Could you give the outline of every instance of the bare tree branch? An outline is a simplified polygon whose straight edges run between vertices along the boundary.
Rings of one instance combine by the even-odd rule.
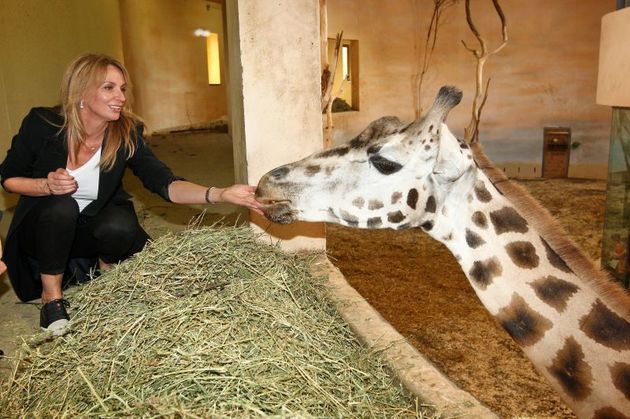
[[[488,91],[490,83],[491,78],[488,78],[484,92],[484,96],[482,101],[479,107],[476,123],[475,124],[473,137],[472,142],[478,142],[479,140],[479,125],[481,118],[482,111],[487,99],[488,95]]]
[[[322,94],[321,105],[322,111],[325,110],[326,106],[331,100],[332,94],[332,89],[335,77],[336,71],[340,58],[340,54],[342,39],[343,31],[337,34],[335,43],[335,47],[333,57],[333,61],[329,68],[325,68],[322,75],[322,81],[324,78],[324,73],[327,71],[326,85],[323,86],[323,90]],[[332,100],[334,100],[333,96]]]
[[[341,55],[341,49],[343,32],[337,33],[332,68],[325,68],[322,74],[322,82],[324,81],[324,77],[327,76],[325,88],[323,87],[322,97],[321,102],[322,110],[326,115],[326,125],[324,131],[324,149],[329,149],[332,145],[332,132],[333,128],[332,107],[334,101],[337,96],[342,90],[344,81],[342,80],[341,84],[337,92],[333,92],[333,87],[335,79],[336,71]]]
[[[470,7],[470,0],[465,0],[466,16],[467,22],[470,29],[479,42],[479,49],[470,48],[462,39],[463,46],[474,55],[477,61],[476,67],[475,90],[475,94],[473,100],[471,120],[468,126],[465,130],[465,139],[469,142],[473,143],[479,141],[479,128],[481,111],[487,100],[489,84],[489,78],[484,89],[483,84],[483,68],[489,56],[497,53],[504,48],[508,41],[506,18],[501,8],[498,0],[492,0],[495,10],[499,16],[501,22],[502,32],[502,43],[496,48],[489,53],[486,42],[474,24],[471,16]]]
[[[423,111],[421,103],[421,91],[424,78],[428,71],[430,64],[432,55],[436,47],[438,30],[444,11],[451,6],[457,3],[460,0],[433,0],[434,6],[430,22],[427,31],[424,46],[423,55],[421,61],[420,68],[414,76],[414,109],[416,118],[420,117]]]

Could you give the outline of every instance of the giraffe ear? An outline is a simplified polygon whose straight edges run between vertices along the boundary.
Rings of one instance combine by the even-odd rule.
[[[461,152],[460,145],[455,136],[454,136],[443,122],[440,127],[439,144],[439,148],[438,153],[433,171],[435,178],[441,183],[448,183],[453,182],[461,177],[466,171],[470,167],[470,163]]]

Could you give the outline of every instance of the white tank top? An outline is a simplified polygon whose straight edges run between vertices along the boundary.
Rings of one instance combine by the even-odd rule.
[[[102,151],[100,147],[91,158],[83,165],[75,169],[66,169],[69,174],[74,177],[78,184],[78,189],[72,196],[78,204],[81,211],[98,197],[100,170],[99,164]]]

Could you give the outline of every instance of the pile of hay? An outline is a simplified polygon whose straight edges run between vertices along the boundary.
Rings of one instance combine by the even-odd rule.
[[[393,382],[381,360],[362,346],[339,317],[324,294],[323,279],[310,275],[312,257],[287,254],[277,248],[259,243],[250,228],[193,228],[176,235],[167,235],[152,243],[144,251],[89,283],[72,289],[66,294],[72,305],[73,324],[69,334],[53,339],[43,333],[25,342],[16,359],[13,375],[0,389],[0,412],[8,417],[93,416],[99,417],[142,416],[204,417],[211,416],[358,416],[365,417],[424,416]]]

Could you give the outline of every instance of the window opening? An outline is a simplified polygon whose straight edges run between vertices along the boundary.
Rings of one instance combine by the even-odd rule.
[[[336,93],[342,88],[342,89],[333,103],[332,111],[335,112],[355,111],[359,110],[359,94],[358,41],[354,40],[342,40],[339,62],[337,66],[333,88],[333,92]],[[334,55],[335,39],[329,39],[328,46],[328,59],[331,64],[335,59]]]

